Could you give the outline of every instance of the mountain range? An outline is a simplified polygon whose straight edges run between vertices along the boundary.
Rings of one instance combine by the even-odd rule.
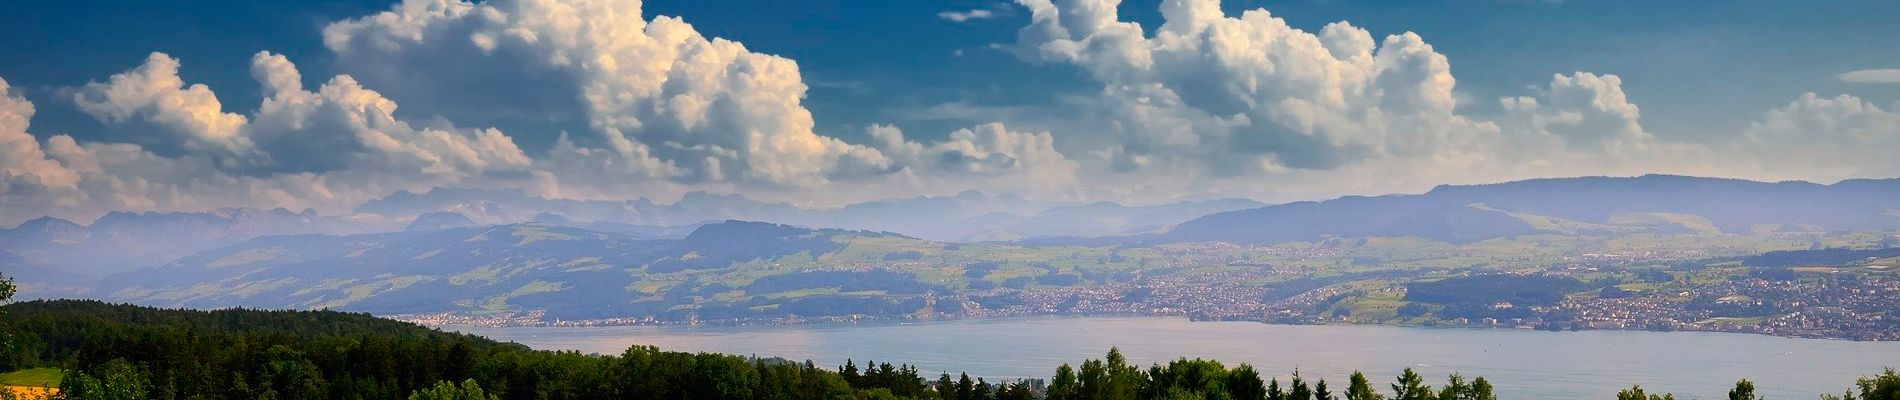
[[[731,195],[693,194],[673,204],[542,199],[511,191],[440,189],[422,193],[400,192],[341,216],[323,216],[310,211],[228,209],[202,213],[112,213],[88,225],[43,217],[0,232],[0,272],[25,282],[23,298],[81,296],[165,306],[335,308],[391,313],[558,308],[569,317],[638,316],[685,318],[810,314],[846,310],[917,310],[929,296],[1029,278],[1033,284],[1068,284],[1087,277],[1070,264],[1114,265],[1113,270],[1141,271],[1147,264],[1112,255],[1120,249],[1190,242],[1269,244],[1348,238],[1408,237],[1443,243],[1468,243],[1526,235],[1706,234],[1719,235],[1900,230],[1900,179],[1842,181],[1831,185],[1650,175],[1637,177],[1540,179],[1486,185],[1442,186],[1425,193],[1263,205],[1245,200],[1219,200],[1148,206],[1035,202],[1014,196],[974,193],[881,201],[828,209],[804,209]],[[1021,254],[1066,258],[1022,264]]]
[[[1829,185],[1802,182],[1768,182],[1663,175],[1649,175],[1625,178],[1597,177],[1530,180],[1486,185],[1441,186],[1421,195],[1351,196],[1325,201],[1299,202],[1211,214],[1182,223],[1167,232],[1143,238],[1142,242],[1190,242],[1271,243],[1315,240],[1327,237],[1388,237],[1411,236],[1449,242],[1469,242],[1525,234],[1607,234],[1642,231],[1663,232],[1694,231],[1737,234],[1755,232],[1889,230],[1900,229],[1900,179],[1848,180]]]
[[[258,237],[307,234],[339,235],[405,231],[427,231],[480,226],[531,223],[628,234],[645,238],[681,238],[705,222],[736,219],[810,226],[899,232],[940,241],[1010,240],[1036,236],[1108,236],[1150,231],[1213,212],[1256,207],[1262,203],[1239,199],[1217,200],[1134,207],[1105,202],[1085,204],[1033,201],[1014,196],[966,192],[953,196],[883,200],[827,209],[804,209],[785,204],[756,201],[743,196],[690,193],[675,203],[662,205],[643,199],[628,201],[589,201],[539,198],[514,190],[440,188],[420,193],[400,191],[357,207],[354,213],[337,216],[319,215],[313,211],[265,210],[238,208],[199,212],[112,212],[87,225],[52,217],[37,218],[0,232],[0,250],[20,258],[24,264],[55,270],[77,282],[166,263],[200,251],[215,249]],[[15,275],[27,275],[26,271],[2,271]]]

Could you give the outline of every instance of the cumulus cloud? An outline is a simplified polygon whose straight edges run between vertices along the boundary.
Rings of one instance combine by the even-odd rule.
[[[1854,177],[1887,177],[1900,176],[1900,160],[1892,155],[1900,148],[1900,113],[1883,109],[1856,97],[1845,94],[1829,98],[1807,93],[1789,104],[1769,111],[1746,129],[1740,151],[1750,154],[1772,155],[1778,168],[1768,171],[1770,176],[1789,179],[1836,179]]]
[[[1070,154],[1085,154],[1091,182],[1136,182],[1121,193],[1200,190],[1268,196],[1316,197],[1351,192],[1417,191],[1439,183],[1481,182],[1542,176],[1613,174],[1723,172],[1705,146],[1664,141],[1640,126],[1640,109],[1623,93],[1621,77],[1583,72],[1559,75],[1530,94],[1502,99],[1503,113],[1486,119],[1463,113],[1450,60],[1419,35],[1407,31],[1378,37],[1343,20],[1312,32],[1296,28],[1262,8],[1230,16],[1223,12],[1218,0],[1167,0],[1160,3],[1161,25],[1150,29],[1119,17],[1117,0],[1019,0],[1031,13],[1031,23],[1019,30],[1014,52],[1028,62],[1075,66],[1103,85],[1101,95],[1084,105],[1107,125],[1080,129],[1093,137],[1063,137]]]
[[[336,53],[344,70],[360,73],[334,76],[311,89],[289,58],[263,51],[253,55],[251,72],[265,98],[249,113],[227,112],[212,89],[180,78],[181,61],[157,52],[139,66],[71,91],[78,108],[104,122],[164,133],[163,141],[179,143],[183,154],[161,155],[133,143],[84,143],[59,135],[41,143],[25,131],[32,104],[10,96],[8,129],[5,195],[15,220],[42,212],[84,218],[108,210],[189,210],[231,206],[315,207],[335,211],[398,189],[418,190],[441,185],[521,187],[543,195],[585,198],[669,197],[693,190],[732,192],[817,205],[879,198],[895,191],[922,193],[1001,187],[1041,193],[1073,186],[1075,165],[1053,149],[1052,134],[1014,132],[995,124],[962,130],[941,141],[911,141],[890,126],[874,146],[853,144],[816,132],[810,111],[801,104],[807,87],[791,59],[747,51],[740,43],[704,37],[676,17],[642,18],[638,1],[551,2],[498,0],[486,3],[408,1],[382,13],[335,23],[324,29],[325,45]],[[486,97],[463,88],[501,88],[511,96],[493,96],[530,113],[572,106],[581,110],[591,131],[559,137],[546,154],[530,156],[500,130],[458,127],[448,120],[412,121],[397,117],[398,101],[373,88],[383,85],[410,92],[405,102],[456,106],[458,99]],[[570,94],[572,98],[546,98],[545,93]]]
[[[0,208],[0,220],[20,220],[37,216],[33,213],[69,204],[77,190],[78,178],[76,174],[48,156],[37,139],[27,132],[28,123],[36,110],[33,104],[13,93],[10,86],[4,79],[0,79],[0,202],[8,206]]]
[[[1900,83],[1900,69],[1869,69],[1865,70],[1858,70],[1840,74],[1836,77],[1844,82],[1859,83]]]
[[[1003,120],[957,130],[939,139],[914,139],[896,126],[874,125],[860,144],[822,134],[803,102],[808,87],[793,60],[749,50],[738,42],[706,37],[680,18],[642,15],[640,1],[408,0],[380,13],[333,23],[322,30],[342,75],[310,81],[285,56],[258,51],[250,68],[264,99],[254,107],[227,109],[210,87],[181,78],[182,61],[158,52],[126,71],[63,92],[74,107],[111,126],[152,136],[164,149],[28,133],[35,107],[0,80],[0,203],[0,225],[48,213],[82,219],[111,210],[198,210],[228,206],[311,207],[334,212],[399,189],[457,186],[524,188],[535,194],[571,198],[669,198],[689,191],[742,192],[751,197],[815,205],[980,189],[1051,198],[1157,201],[1202,194],[1280,199],[1417,191],[1442,183],[1476,183],[1545,176],[1664,173],[1798,179],[1899,175],[1900,116],[1852,96],[1822,97],[1811,94],[1768,112],[1729,142],[1682,143],[1643,127],[1641,111],[1617,75],[1580,72],[1552,75],[1548,83],[1500,100],[1496,114],[1469,115],[1461,102],[1450,60],[1422,37],[1408,32],[1380,36],[1343,21],[1312,31],[1295,28],[1261,8],[1227,16],[1217,0],[1164,0],[1161,25],[1152,29],[1120,18],[1117,0],[1018,0],[1032,15],[1008,49],[1025,61],[1079,69],[1101,86],[1098,93],[1060,95],[1061,114],[1039,106],[950,103],[911,117]],[[580,121],[572,133],[549,127],[547,152],[527,153],[503,131],[467,122],[494,113]],[[1006,7],[943,14],[954,22],[994,16]],[[1872,83],[1884,72],[1857,71],[1840,79]]]
[[[0,151],[7,155],[0,171],[6,180],[0,191],[9,206],[5,219],[16,220],[49,213],[84,218],[112,210],[198,210],[228,206],[321,207],[333,210],[399,189],[422,189],[530,167],[533,162],[507,136],[493,129],[463,129],[447,125],[417,126],[393,117],[396,103],[357,84],[350,76],[336,76],[313,92],[304,90],[294,65],[282,56],[261,52],[253,57],[253,75],[265,88],[266,98],[249,117],[224,111],[214,92],[203,84],[186,85],[178,76],[179,60],[156,52],[141,65],[78,89],[71,98],[77,108],[107,123],[149,122],[148,128],[164,131],[186,151],[178,156],[162,156],[136,144],[80,142],[67,135],[50,136],[42,143],[26,131],[34,105],[12,94],[1,94]]]
[[[296,67],[282,56],[259,51],[253,58],[253,74],[266,89],[267,97],[259,107],[254,122],[244,131],[278,161],[278,172],[324,172],[357,168],[419,174],[454,180],[479,174],[489,170],[527,168],[532,161],[509,137],[494,129],[463,129],[452,126],[417,126],[393,117],[397,104],[379,93],[365,88],[349,75],[337,75],[313,92],[304,90]]]
[[[570,157],[608,157],[612,160],[563,160],[603,167],[616,175],[560,175],[556,179],[666,179],[674,182],[799,187],[821,186],[830,181],[890,171],[889,161],[876,151],[815,133],[811,113],[801,105],[807,88],[793,60],[749,51],[739,42],[705,37],[681,19],[663,16],[645,19],[638,0],[539,1],[496,0],[480,3],[453,1],[411,0],[380,14],[333,23],[324,29],[325,45],[337,54],[344,69],[360,71],[371,84],[420,88],[410,93],[416,101],[441,102],[470,97],[470,88],[533,84],[532,92],[565,96],[510,106],[529,112],[579,105],[601,146],[584,148],[580,141],[563,138],[557,150]],[[447,65],[466,71],[437,74],[434,67]]]
[[[252,144],[239,130],[248,122],[244,116],[223,112],[221,103],[207,86],[200,84],[186,85],[178,74],[180,61],[165,54],[150,53],[142,66],[111,76],[107,81],[88,83],[71,96],[80,110],[105,122],[116,123],[143,121],[161,126],[165,132],[183,139],[185,145],[196,150],[213,150],[236,156],[244,156],[253,151]]]
[[[1053,135],[1048,132],[1013,132],[1000,123],[989,123],[952,132],[945,140],[927,144],[907,140],[901,130],[894,126],[880,125],[869,128],[869,133],[874,139],[876,148],[903,167],[902,173],[916,184],[930,184],[940,180],[984,183],[986,188],[1010,190],[1021,193],[1048,194],[1052,191],[1068,190],[1076,185],[1078,164],[1055,149]]]
[[[1295,29],[1263,9],[1250,10],[1235,19],[1223,15],[1216,0],[1170,0],[1160,6],[1165,21],[1150,37],[1138,23],[1118,20],[1115,0],[1023,0],[1032,15],[1032,23],[1019,31],[1018,53],[1031,61],[1078,65],[1104,84],[1105,101],[1122,115],[1117,130],[1128,144],[1113,152],[1162,164],[1203,163],[1224,174],[1250,174],[1298,169],[1334,169],[1359,160],[1426,155],[1454,136],[1493,131],[1491,127],[1452,114],[1457,105],[1448,61],[1414,33],[1396,34],[1377,41],[1365,30],[1343,23],[1329,25],[1318,34]]]

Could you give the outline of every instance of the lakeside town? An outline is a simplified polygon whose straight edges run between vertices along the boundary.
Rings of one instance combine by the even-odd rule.
[[[1500,301],[1487,306],[1497,317],[1444,316],[1406,300],[1406,285],[1381,280],[1333,282],[1266,268],[1250,270],[1194,274],[1174,274],[1128,282],[1067,286],[1037,286],[1019,289],[1000,288],[949,295],[924,294],[926,309],[910,314],[718,319],[640,317],[569,320],[549,318],[545,312],[532,310],[488,313],[448,313],[397,315],[391,318],[431,326],[618,326],[641,325],[684,326],[726,326],[849,323],[876,321],[1055,316],[1159,316],[1211,321],[1251,321],[1280,324],[1362,324],[1542,330],[1624,330],[1729,332],[1804,338],[1880,341],[1900,340],[1900,280],[1889,276],[1831,273],[1791,279],[1754,277],[1726,272],[1718,280],[1687,276],[1667,282],[1614,285],[1568,296],[1550,305],[1519,305]],[[1562,275],[1563,271],[1545,271],[1536,275]],[[1279,279],[1269,284],[1254,283],[1262,279]]]

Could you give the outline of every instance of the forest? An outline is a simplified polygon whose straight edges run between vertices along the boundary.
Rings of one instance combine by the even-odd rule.
[[[0,307],[0,371],[50,366],[66,371],[59,396],[65,400],[178,399],[761,399],[1114,400],[1133,399],[1322,400],[1494,400],[1493,384],[1482,377],[1447,376],[1439,386],[1409,369],[1399,372],[1386,388],[1375,387],[1364,373],[1354,373],[1342,382],[1303,376],[1295,370],[1288,382],[1268,378],[1245,363],[1229,367],[1215,360],[1183,359],[1143,367],[1129,363],[1119,350],[1110,349],[1105,357],[1058,367],[1050,379],[993,381],[965,374],[925,376],[917,366],[869,361],[829,367],[781,359],[667,351],[638,344],[615,356],[546,351],[354,313],[231,309],[209,311],[164,309],[76,300],[19,302]],[[1832,400],[1900,400],[1900,375],[1888,369]],[[1639,386],[1623,390],[1616,399],[1674,399],[1672,394],[1648,394]],[[1752,382],[1741,380],[1727,399],[1756,399]],[[0,302],[12,293],[12,286],[0,280]]]

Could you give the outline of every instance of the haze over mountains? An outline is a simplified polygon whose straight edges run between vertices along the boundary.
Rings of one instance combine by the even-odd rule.
[[[1242,243],[1269,243],[1316,240],[1326,236],[1357,237],[1413,236],[1451,242],[1467,242],[1513,235],[1543,232],[1574,234],[1629,232],[1633,230],[1749,232],[1884,230],[1900,228],[1900,179],[1848,180],[1830,185],[1801,182],[1766,183],[1740,180],[1657,175],[1628,178],[1597,177],[1530,180],[1488,185],[1440,186],[1424,194],[1342,198],[1319,202],[1301,202],[1220,213],[1185,222],[1157,238],[1166,242],[1219,241]]]
[[[320,216],[311,212],[228,210],[206,213],[113,213],[87,226],[47,217],[0,231],[0,272],[24,281],[27,296],[86,296],[156,305],[202,307],[242,306],[349,309],[389,314],[471,310],[556,309],[569,317],[762,315],[814,315],[850,311],[906,312],[924,307],[927,293],[946,293],[1025,279],[1024,284],[1059,285],[1112,278],[1085,275],[1060,263],[1096,263],[1138,274],[1149,266],[1116,255],[1117,249],[1186,242],[1265,244],[1359,237],[1410,237],[1437,242],[1464,243],[1532,234],[1607,236],[1637,233],[1735,234],[1900,229],[1900,179],[1846,181],[1830,185],[1650,175],[1641,177],[1544,179],[1475,186],[1442,186],[1424,194],[1356,197],[1265,206],[1246,200],[1222,200],[1135,207],[1110,203],[1068,204],[970,192],[951,197],[918,197],[815,210],[753,201],[740,196],[693,194],[674,204],[539,199],[514,191],[439,189],[424,193],[401,192],[363,205],[351,216]],[[1068,244],[1062,260],[1002,267],[1014,253]],[[869,270],[832,265],[893,265]]]
[[[287,235],[349,235],[397,232],[423,232],[483,226],[531,223],[544,226],[569,227],[645,239],[685,237],[701,224],[731,219],[772,222],[808,226],[902,232],[913,236],[948,242],[1007,240],[1037,236],[1107,236],[1159,231],[1169,225],[1210,213],[1261,206],[1258,202],[1239,199],[1213,200],[1138,207],[1104,202],[1088,204],[1032,201],[1012,195],[989,195],[971,191],[952,196],[884,200],[829,209],[804,209],[785,204],[754,201],[740,195],[693,193],[672,204],[657,204],[646,199],[626,201],[585,201],[537,198],[518,191],[441,188],[421,193],[401,191],[364,204],[350,215],[324,216],[311,211],[225,209],[208,212],[113,212],[87,225],[51,217],[33,219],[11,229],[0,229],[0,256],[7,267],[1,273],[47,284],[28,286],[35,291],[57,289],[56,293],[72,293],[73,288],[85,287],[98,278],[182,260],[195,253],[232,246],[251,239]]]

